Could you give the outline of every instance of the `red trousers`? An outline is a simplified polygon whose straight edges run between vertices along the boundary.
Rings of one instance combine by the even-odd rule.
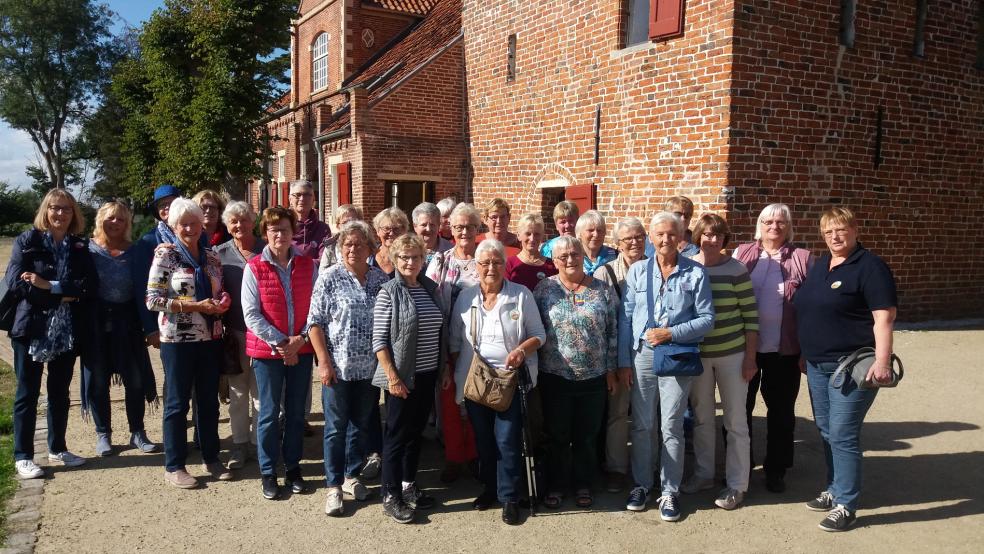
[[[456,386],[452,378],[451,385],[446,389],[440,389],[441,419],[445,448],[446,461],[450,463],[465,463],[477,458],[475,439],[472,427],[467,416],[463,414],[462,407],[455,402]]]

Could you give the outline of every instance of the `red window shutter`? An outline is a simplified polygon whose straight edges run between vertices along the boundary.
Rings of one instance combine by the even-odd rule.
[[[352,204],[351,162],[343,162],[336,166],[338,181],[338,205]]]
[[[594,184],[588,184],[584,185],[576,185],[565,188],[565,199],[574,202],[578,207],[581,214],[596,207],[596,188]]]
[[[285,182],[280,184],[281,192],[281,206],[287,207],[290,205],[289,200],[289,184]]]
[[[663,39],[679,35],[683,33],[683,24],[685,5],[685,0],[650,0],[650,11],[649,34],[651,40]]]

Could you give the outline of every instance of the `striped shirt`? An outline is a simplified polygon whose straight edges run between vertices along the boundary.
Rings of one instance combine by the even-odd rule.
[[[440,333],[443,321],[443,317],[440,310],[423,287],[408,287],[416,309],[418,330],[415,364],[416,372],[421,373],[438,370]],[[373,351],[378,352],[390,347],[391,338],[390,331],[393,308],[392,300],[389,293],[386,289],[381,289],[377,296],[373,316]]]
[[[713,266],[704,266],[710,279],[715,316],[715,324],[713,330],[706,334],[700,348],[701,356],[711,358],[724,356],[742,352],[746,343],[745,331],[758,331],[758,312],[752,284],[745,265],[730,257],[726,262]]]

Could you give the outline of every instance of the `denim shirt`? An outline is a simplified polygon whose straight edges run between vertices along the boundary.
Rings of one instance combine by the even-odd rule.
[[[682,255],[677,255],[677,265],[666,280],[666,287],[661,295],[658,291],[664,284],[658,264],[654,267],[652,283],[647,283],[646,277],[649,260],[641,260],[632,265],[627,273],[623,290],[623,303],[619,315],[618,367],[631,367],[631,352],[638,349],[645,341],[644,334],[648,327],[649,313],[647,286],[652,286],[654,299],[661,299],[661,309],[653,316],[657,322],[665,318],[675,343],[699,343],[704,335],[713,329],[715,312],[713,306],[710,281],[702,265]]]
[[[245,324],[255,335],[273,348],[288,337],[266,320],[262,313],[257,279],[248,263],[244,266],[241,296],[241,302]],[[299,254],[292,252],[286,269],[277,264],[267,245],[259,255],[274,268],[285,293],[288,317],[288,329],[294,329],[294,306],[290,278],[293,268],[294,256]],[[312,282],[316,284],[318,275],[317,265],[312,272]],[[306,324],[301,332],[307,332],[309,324]]]

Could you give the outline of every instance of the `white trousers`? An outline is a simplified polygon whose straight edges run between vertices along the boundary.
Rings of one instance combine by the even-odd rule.
[[[695,476],[704,479],[713,479],[715,474],[716,425],[715,420],[715,384],[720,394],[723,410],[723,423],[727,433],[726,466],[725,472],[728,487],[741,492],[747,492],[750,468],[750,439],[746,416],[746,400],[748,384],[742,377],[742,364],[745,354],[742,352],[721,357],[701,358],[705,371],[694,379],[690,392],[690,402],[694,418],[693,438],[695,461]]]

